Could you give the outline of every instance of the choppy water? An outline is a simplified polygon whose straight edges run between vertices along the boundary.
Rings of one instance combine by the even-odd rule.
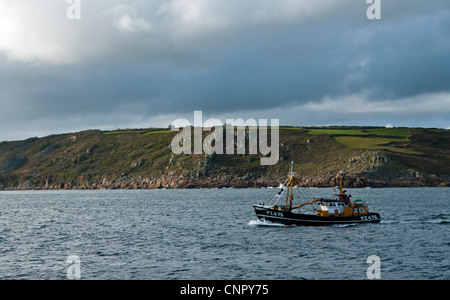
[[[363,224],[344,226],[318,227],[274,226],[256,220],[251,204],[270,198],[276,189],[242,189],[99,191],[54,191],[0,192],[0,279],[67,279],[67,269],[72,265],[66,262],[69,255],[77,255],[81,260],[81,279],[365,279],[369,265],[366,261],[369,256],[376,255],[381,259],[381,279],[450,279],[449,247],[450,203],[450,188],[396,188],[392,189],[356,189],[351,191],[354,198],[363,198],[368,202],[370,210],[381,213],[381,224]],[[307,189],[317,196],[331,196],[331,189]]]

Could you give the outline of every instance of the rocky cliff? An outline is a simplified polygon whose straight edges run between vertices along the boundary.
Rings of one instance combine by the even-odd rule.
[[[238,154],[230,155],[174,155],[169,146],[176,133],[161,129],[122,130],[110,132],[103,132],[96,130],[38,138],[33,138],[23,141],[0,143],[0,189],[154,189],[166,188],[277,187],[286,179],[290,161],[295,161],[295,172],[301,177],[300,186],[333,187],[338,184],[336,174],[340,171],[346,172],[345,185],[349,187],[405,187],[428,186],[450,186],[450,130],[409,128],[339,127],[313,128],[281,127],[280,132],[280,160],[275,166],[260,166],[261,155]]]

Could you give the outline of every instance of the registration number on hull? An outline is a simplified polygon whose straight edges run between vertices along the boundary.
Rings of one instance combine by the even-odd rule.
[[[376,215],[371,215],[367,216],[363,216],[359,217],[361,218],[361,220],[365,221],[374,220],[378,220],[378,216]]]
[[[266,213],[267,213],[267,215],[271,216],[284,217],[284,216],[283,212],[273,211],[268,210]]]

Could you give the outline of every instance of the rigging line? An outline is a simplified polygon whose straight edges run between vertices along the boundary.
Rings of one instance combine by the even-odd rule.
[[[310,192],[305,189],[301,189],[300,192],[304,195],[307,200],[312,199],[314,199],[314,197]]]
[[[273,198],[277,195],[281,195],[284,190],[286,186],[287,181],[286,181],[282,184],[281,189],[277,194],[272,197]]]
[[[272,197],[267,203],[267,205],[271,205],[269,204],[276,198],[278,199],[274,202],[276,203],[278,202],[286,188],[286,185],[289,179],[287,180],[286,180],[282,186],[280,191],[273,196]]]

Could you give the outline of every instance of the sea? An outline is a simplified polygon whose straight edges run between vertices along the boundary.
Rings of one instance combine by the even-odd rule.
[[[450,279],[450,188],[411,188],[351,189],[352,199],[364,199],[370,211],[380,213],[382,220],[379,224],[355,224],[314,227],[285,226],[257,220],[251,204],[266,201],[279,191],[274,188],[250,189],[147,190],[31,191],[0,191],[0,279],[61,280],[69,279],[106,280],[297,280],[305,279],[350,280],[382,279],[391,280],[419,280]],[[308,188],[302,190],[313,197],[331,197],[333,189]]]

